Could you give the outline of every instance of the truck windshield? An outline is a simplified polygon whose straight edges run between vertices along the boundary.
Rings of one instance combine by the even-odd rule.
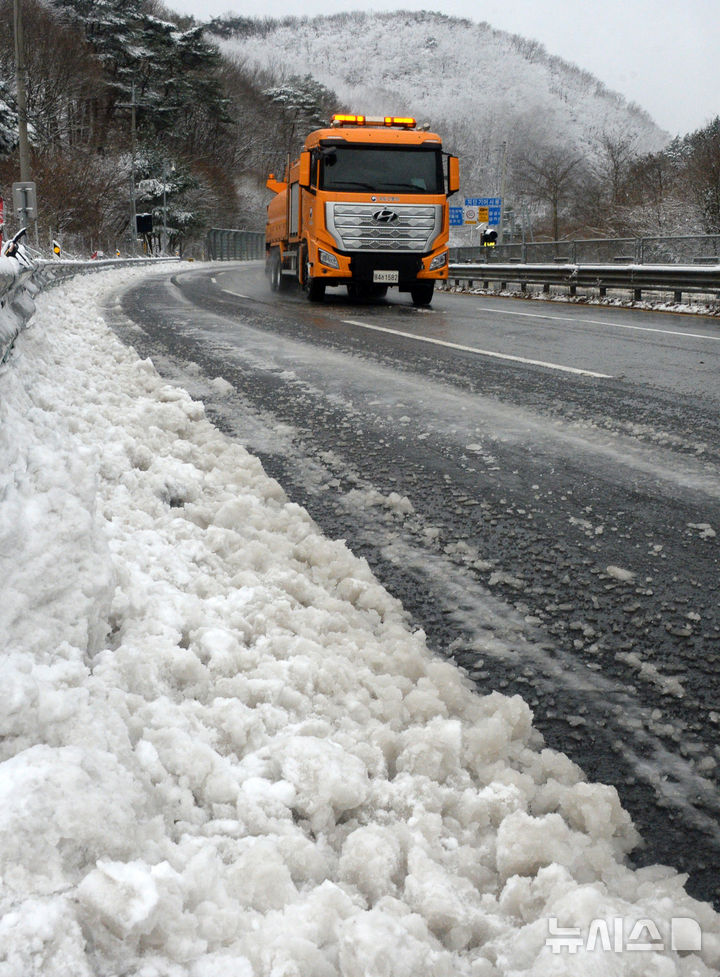
[[[365,191],[428,194],[444,194],[444,182],[441,153],[439,149],[361,146],[334,146],[322,148],[320,156],[320,189],[331,191]]]

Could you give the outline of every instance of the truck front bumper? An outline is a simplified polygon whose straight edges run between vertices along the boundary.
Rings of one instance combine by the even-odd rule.
[[[429,254],[421,254],[402,252],[365,252],[348,254],[335,251],[331,252],[338,262],[337,268],[327,266],[318,258],[313,264],[312,274],[315,278],[324,279],[329,286],[348,284],[368,285],[376,284],[375,271],[397,273],[397,281],[390,283],[402,290],[407,290],[419,281],[447,279],[448,272],[447,251],[441,249]]]

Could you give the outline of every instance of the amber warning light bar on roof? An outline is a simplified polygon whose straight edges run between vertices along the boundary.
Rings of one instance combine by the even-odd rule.
[[[403,117],[369,117],[362,115],[354,115],[334,114],[332,120],[332,126],[355,125],[396,127],[409,128],[415,128],[416,122],[415,118]]]

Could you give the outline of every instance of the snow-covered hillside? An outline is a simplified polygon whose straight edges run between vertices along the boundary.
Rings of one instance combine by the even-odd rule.
[[[578,150],[591,160],[603,136],[632,138],[638,152],[659,149],[669,138],[640,107],[628,103],[587,72],[551,55],[537,42],[497,30],[486,24],[429,12],[358,13],[257,23],[256,31],[246,19],[232,36],[216,38],[223,53],[253,67],[269,69],[280,79],[309,74],[336,93],[349,109],[367,114],[406,113],[420,118],[442,133],[449,148],[463,156],[465,183],[474,182],[483,192],[496,193],[499,189],[503,143],[510,154],[529,142],[548,142]]]

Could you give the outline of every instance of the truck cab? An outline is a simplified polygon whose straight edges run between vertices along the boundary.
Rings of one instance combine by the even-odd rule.
[[[352,297],[382,296],[390,286],[409,293],[415,306],[431,304],[435,281],[448,278],[449,197],[459,189],[458,159],[443,152],[440,136],[420,128],[411,118],[335,115],[331,126],[309,133],[299,159],[288,165],[283,182],[271,176],[266,184],[276,194],[269,204],[266,234],[267,269],[273,289],[278,290],[291,280],[298,281],[312,302],[323,299],[327,287],[345,286]]]

